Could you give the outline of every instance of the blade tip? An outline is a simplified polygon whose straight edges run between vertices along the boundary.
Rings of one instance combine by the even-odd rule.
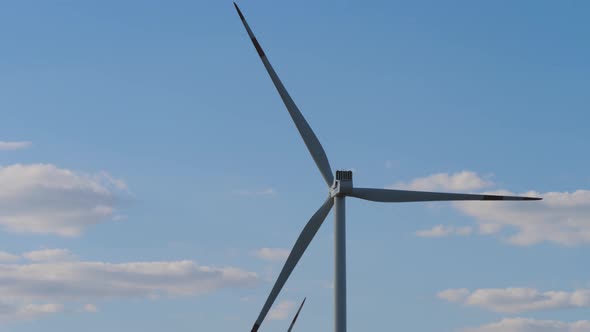
[[[233,3],[236,10],[237,10],[239,16],[243,21],[244,19],[244,17],[236,2],[234,1]]]
[[[520,200],[525,201],[542,200],[542,198],[536,197],[516,197],[508,196],[488,195],[484,195],[482,200],[487,201],[491,201],[512,200]]]
[[[539,197],[526,197],[522,200],[532,200],[534,201],[543,200],[543,198]]]

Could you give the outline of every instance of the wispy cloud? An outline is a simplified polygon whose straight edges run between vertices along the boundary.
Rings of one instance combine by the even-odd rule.
[[[481,177],[477,173],[470,171],[462,171],[453,174],[445,173],[439,173],[420,178],[415,179],[409,182],[399,182],[387,187],[393,189],[402,189],[424,191],[446,190],[451,191],[463,191],[476,190],[492,186],[494,183]]]
[[[542,292],[536,289],[530,288],[497,288],[493,289],[477,289],[473,291],[466,289],[448,289],[438,293],[436,297],[450,302],[464,304],[462,305],[477,307],[496,312],[505,313],[518,313],[542,310],[571,308],[590,307],[590,290],[586,289],[576,290],[571,292],[563,291],[550,291]]]
[[[199,265],[191,261],[169,261],[147,262],[112,263],[81,261],[79,262],[60,262],[24,264],[0,265],[0,279],[11,280],[9,284],[0,284],[0,290],[4,300],[56,301],[121,298],[150,298],[162,296],[183,296],[196,295],[214,291],[222,288],[245,287],[254,285],[258,279],[257,274],[232,267],[217,268]]]
[[[590,332],[590,321],[584,320],[573,322],[567,322],[551,320],[539,320],[528,318],[506,318],[498,322],[480,326],[480,327],[460,329],[461,332]]]
[[[18,150],[25,149],[31,146],[33,144],[29,141],[0,141],[0,151]]]
[[[424,230],[420,230],[416,232],[416,235],[420,237],[434,238],[438,237],[457,236],[467,236],[473,233],[473,228],[468,226],[462,227],[447,226],[441,225],[437,225],[430,229]]]
[[[63,305],[54,303],[38,304],[18,304],[7,302],[8,303],[0,302],[0,323],[36,319],[45,315],[58,313],[63,311]]]
[[[22,256],[27,259],[31,261],[38,262],[49,262],[72,261],[76,259],[76,256],[72,254],[69,250],[65,249],[44,249],[42,250],[32,251],[24,253]]]
[[[268,316],[269,320],[284,320],[288,318],[289,318],[290,314],[296,306],[296,303],[292,301],[281,301],[271,310],[269,312]]]
[[[254,256],[260,259],[268,261],[276,262],[280,262],[285,261],[289,254],[291,250],[280,248],[262,248],[253,252]]]
[[[234,267],[216,267],[200,265],[190,260],[176,261],[152,261],[117,263],[90,261],[55,261],[63,256],[74,256],[70,251],[61,249],[54,250],[48,249],[43,251],[29,252],[21,255],[40,262],[13,264],[0,264],[0,280],[11,280],[0,284],[0,322],[14,320],[33,318],[48,313],[61,312],[64,305],[72,304],[77,306],[81,303],[91,303],[76,311],[96,312],[98,308],[92,302],[113,299],[150,298],[188,296],[194,296],[224,289],[246,288],[255,286],[259,280],[258,274]]]

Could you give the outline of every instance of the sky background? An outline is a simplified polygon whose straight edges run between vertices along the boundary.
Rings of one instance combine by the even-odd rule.
[[[1,2],[0,8],[0,330],[20,332],[87,331],[249,331],[288,252],[305,223],[326,197],[327,190],[261,63],[230,1],[25,1]],[[516,204],[381,204],[351,199],[347,201],[348,313],[349,331],[590,331],[590,270],[587,264],[590,241],[590,167],[587,145],[589,140],[590,32],[589,3],[582,1],[293,1],[245,0],[238,3],[288,90],[316,133],[335,169],[353,169],[355,185],[450,191],[527,193],[543,196],[545,201]],[[327,331],[332,329],[333,223],[330,215],[291,277],[261,331],[285,331],[299,301],[308,297],[295,331]]]

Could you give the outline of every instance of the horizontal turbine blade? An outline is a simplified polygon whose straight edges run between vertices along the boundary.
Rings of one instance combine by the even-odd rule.
[[[320,142],[303,116],[285,88],[270,63],[268,59],[249,26],[244,16],[235,2],[234,5],[251,40],[269,75],[285,105],[303,140],[307,148],[320,171],[325,181],[329,187],[332,186],[334,177],[326,154]]]
[[[410,202],[433,201],[517,201],[540,200],[543,198],[511,196],[472,194],[452,193],[430,192],[399,190],[364,188],[353,188],[351,193],[347,195],[371,201],[382,202]]]
[[[294,325],[297,319],[304,304],[306,300],[306,298],[305,297],[301,304],[292,321],[288,329],[288,332],[291,332]]]
[[[333,206],[333,198],[329,197],[310,219],[303,229],[295,243],[266,301],[251,331],[254,332],[258,331],[260,326],[287,280],[298,262],[307,248]]]

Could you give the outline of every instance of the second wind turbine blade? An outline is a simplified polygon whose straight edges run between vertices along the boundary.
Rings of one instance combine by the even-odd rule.
[[[244,16],[235,2],[233,3],[251,40],[272,81],[276,88],[298,130],[306,146],[323,177],[328,186],[332,186],[334,178],[327,156],[322,146],[317,137],[305,119],[292,99],[271,65],[266,55],[249,26]]]
[[[329,197],[310,219],[303,229],[296,241],[265,303],[251,331],[256,332],[259,328],[263,321],[290,275],[312,240],[330,211],[334,203],[333,199]]]
[[[294,325],[299,315],[304,304],[306,300],[306,298],[305,297],[301,304],[292,321],[289,327],[287,332],[291,332]]]

